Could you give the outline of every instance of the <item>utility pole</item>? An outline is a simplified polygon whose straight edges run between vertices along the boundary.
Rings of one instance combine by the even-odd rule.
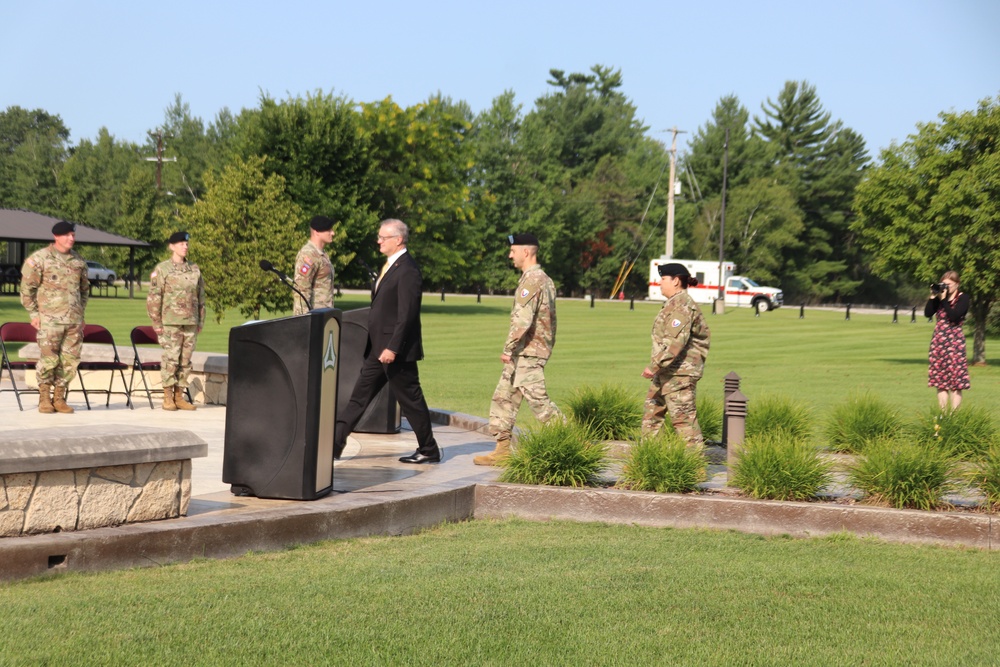
[[[720,222],[719,245],[719,286],[718,295],[724,304],[725,291],[723,263],[724,259],[724,237],[726,198],[728,167],[728,158],[729,128],[727,127],[725,133],[724,156],[721,211]]]
[[[678,130],[675,125],[670,131],[673,133],[672,143],[670,151],[670,162],[667,219],[667,225],[665,254],[666,258],[671,259],[673,255],[673,250],[675,194],[676,154],[677,134],[686,132]]]
[[[162,189],[161,178],[162,164],[164,161],[171,162],[177,162],[177,157],[167,158],[163,158],[163,150],[164,146],[163,142],[164,136],[162,130],[157,130],[155,134],[149,133],[151,137],[156,137],[156,157],[148,157],[144,159],[147,161],[154,161],[157,163],[156,174],[156,185],[158,191]]]

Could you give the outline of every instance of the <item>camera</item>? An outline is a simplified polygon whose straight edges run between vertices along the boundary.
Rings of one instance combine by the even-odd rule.
[[[930,289],[933,294],[939,294],[945,291],[947,287],[945,283],[930,283]]]

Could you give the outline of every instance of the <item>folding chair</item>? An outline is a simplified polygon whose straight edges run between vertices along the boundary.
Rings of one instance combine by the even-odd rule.
[[[78,368],[79,371],[110,371],[110,377],[108,390],[98,389],[88,389],[85,385],[82,373],[77,373],[88,410],[92,408],[89,402],[89,393],[107,393],[106,407],[110,407],[110,395],[119,393],[125,395],[128,407],[134,409],[129,391],[129,387],[124,376],[124,370],[129,367],[120,360],[112,334],[104,327],[99,325],[87,324],[84,328],[83,343],[90,344],[108,345],[113,353],[113,361],[81,361]],[[113,391],[114,374],[117,370],[122,380],[123,391],[119,392]]]
[[[158,336],[152,326],[137,326],[131,331],[130,335],[134,356],[129,384],[129,394],[140,390],[146,393],[151,409],[155,408],[151,397],[153,393],[163,394],[163,388],[152,388],[146,378],[146,372],[159,372],[161,368],[161,361],[142,361],[139,352],[139,345],[154,345],[159,346]],[[138,372],[143,384],[143,389],[134,388],[134,376]],[[186,389],[187,400],[191,402],[190,389]]]
[[[31,324],[26,322],[7,322],[0,326],[0,350],[2,350],[2,366],[0,366],[0,381],[2,381],[4,371],[8,372],[13,389],[6,389],[0,388],[0,392],[13,391],[17,399],[19,409],[23,411],[23,406],[20,399],[21,394],[38,394],[39,390],[22,387],[18,387],[13,371],[35,370],[36,361],[25,361],[12,359],[9,355],[13,352],[7,348],[7,343],[37,343],[37,332]]]

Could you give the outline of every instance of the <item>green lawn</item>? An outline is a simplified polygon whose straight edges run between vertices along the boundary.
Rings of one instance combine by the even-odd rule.
[[[284,552],[123,572],[67,576],[0,586],[5,625],[0,644],[0,663],[7,665],[708,665],[989,665],[1000,655],[1000,553],[889,544],[838,535],[824,539],[767,538],[736,533],[594,524],[479,521],[445,526],[414,536],[358,539],[317,544]]]
[[[891,324],[891,312],[875,315],[853,313],[850,322],[840,312],[808,310],[800,320],[798,308],[784,308],[755,317],[750,309],[731,309],[723,316],[706,315],[712,331],[712,349],[699,391],[722,400],[722,378],[731,371],[742,377],[741,391],[751,399],[766,394],[783,394],[806,402],[821,418],[830,407],[858,389],[867,389],[900,407],[909,416],[935,405],[934,391],[926,386],[927,351],[933,327],[919,313],[916,324],[909,323],[909,312],[901,313],[900,324]],[[448,297],[443,303],[438,295],[425,293],[422,314],[426,358],[419,369],[430,406],[485,416],[501,369],[499,357],[508,326],[510,297],[484,297],[480,305],[474,297]],[[563,407],[574,389],[585,384],[620,383],[643,398],[649,383],[639,376],[649,357],[649,333],[658,305],[639,301],[631,311],[628,302],[598,301],[592,309],[588,301],[563,299],[558,302],[558,342],[546,373],[551,396]],[[108,326],[122,347],[128,347],[128,330],[147,321],[143,299],[94,299],[88,305],[87,320]],[[973,388],[966,394],[967,400],[1000,415],[1000,366],[970,369]],[[228,313],[220,325],[211,318],[197,345],[200,351],[226,352],[229,328],[245,321],[238,313]],[[16,297],[0,296],[0,322],[26,317]],[[336,305],[345,310],[367,306],[366,296],[352,295],[340,298]],[[987,340],[987,355],[995,354],[1000,340]],[[531,425],[530,411],[524,410],[519,424]]]

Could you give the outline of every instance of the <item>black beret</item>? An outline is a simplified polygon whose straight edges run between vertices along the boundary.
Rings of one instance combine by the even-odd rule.
[[[317,215],[310,220],[310,228],[316,231],[323,232],[331,230],[334,224],[333,220],[325,216]]]
[[[189,233],[185,231],[178,231],[171,235],[168,241],[169,244],[173,244],[182,242],[189,241],[190,237]]]
[[[75,224],[67,221],[58,221],[52,228],[52,234],[56,236],[64,235],[75,232]]]
[[[679,263],[666,263],[658,266],[659,275],[662,277],[667,276],[690,278],[690,273],[686,267]]]
[[[539,246],[539,242],[536,236],[530,233],[522,233],[518,234],[513,234],[508,236],[509,245]]]

